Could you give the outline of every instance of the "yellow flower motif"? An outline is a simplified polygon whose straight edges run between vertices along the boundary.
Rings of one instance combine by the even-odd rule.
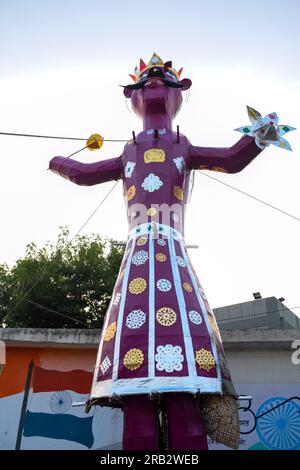
[[[127,200],[129,201],[134,198],[134,197],[136,193],[136,189],[134,185],[133,185],[129,187],[127,191]]]
[[[167,258],[165,254],[161,253],[157,253],[155,257],[156,257],[157,261],[162,262],[166,261]]]
[[[147,237],[140,237],[137,241],[137,245],[140,246],[142,246],[146,244],[147,242]]]
[[[172,309],[168,307],[163,307],[156,311],[156,319],[158,323],[164,326],[172,326],[176,321],[177,317],[176,312]]]
[[[183,200],[183,196],[184,197],[182,188],[181,188],[178,186],[174,186],[173,191],[175,197],[179,200]]]
[[[147,283],[145,279],[143,278],[136,278],[132,280],[129,285],[129,292],[136,295],[142,293],[147,287]]]
[[[186,282],[183,283],[183,287],[187,292],[191,293],[193,290],[192,286],[188,283]]]
[[[139,349],[135,348],[131,348],[125,355],[123,360],[124,366],[129,370],[133,370],[131,371],[138,369],[143,364],[144,360],[144,356],[143,352]]]
[[[227,173],[227,169],[226,171],[223,167],[217,166],[215,166],[210,169],[213,171]]]
[[[213,368],[215,367],[215,361],[213,356],[211,352],[203,348],[199,349],[201,350],[196,350],[195,353],[195,360],[198,365],[199,365],[200,369],[205,369],[203,370],[209,371]]]
[[[160,149],[149,149],[151,150],[147,150],[144,154],[144,162],[147,163],[161,163],[165,162],[165,154],[164,150]]]
[[[116,331],[116,322],[112,322],[106,329],[103,339],[107,342],[114,338]]]
[[[150,216],[155,216],[157,213],[157,209],[153,207],[150,207],[147,211],[147,215]]]

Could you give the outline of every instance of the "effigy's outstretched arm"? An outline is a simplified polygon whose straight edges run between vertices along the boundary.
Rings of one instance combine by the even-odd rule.
[[[89,186],[109,181],[121,179],[122,175],[122,162],[121,157],[99,161],[94,163],[83,163],[69,158],[59,157],[55,157],[50,161],[49,168],[50,170],[78,185]]]
[[[244,136],[232,147],[223,148],[205,147],[199,147],[191,145],[189,148],[190,165],[191,169],[203,169],[231,173],[236,173],[244,169],[262,150],[256,143],[254,137]]]

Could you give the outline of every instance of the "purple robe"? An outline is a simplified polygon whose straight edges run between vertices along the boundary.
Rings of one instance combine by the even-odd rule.
[[[233,173],[241,170],[261,152],[252,137],[243,137],[231,148],[205,148],[192,146],[186,137],[180,134],[179,143],[176,133],[162,128],[156,136],[151,130],[141,132],[134,142],[130,142],[125,146],[121,157],[90,164],[86,164],[56,156],[50,163],[51,170],[79,185],[91,185],[122,178],[129,224],[129,234],[123,259],[104,322],[98,353],[90,400],[109,405],[112,397],[142,394],[177,392],[225,394],[236,395],[231,379],[215,318],[188,256],[184,236],[184,214],[189,192],[191,171],[197,169],[208,169]]]

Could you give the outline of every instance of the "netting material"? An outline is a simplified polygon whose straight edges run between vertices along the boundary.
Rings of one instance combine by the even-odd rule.
[[[218,442],[224,444],[224,445],[233,449],[238,449],[240,436],[240,425],[238,411],[238,405],[236,400],[233,396],[223,395],[225,396],[204,394],[200,399],[200,411],[207,434],[213,439]]]

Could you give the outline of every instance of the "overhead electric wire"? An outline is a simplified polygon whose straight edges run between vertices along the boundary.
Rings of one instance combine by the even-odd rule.
[[[249,193],[234,186],[200,170],[198,172],[203,175],[237,192],[254,200],[259,203],[264,205],[293,219],[300,222],[300,218],[291,213],[279,208],[274,205],[259,198]],[[89,139],[76,137],[55,136],[43,135],[20,133],[0,132],[1,135],[37,138],[54,139],[67,140],[86,141]],[[76,233],[72,239],[68,243],[69,246],[73,241],[94,215],[114,189],[118,182],[116,182],[109,191]],[[49,270],[45,270],[42,274],[15,305],[6,316],[7,320],[19,304],[24,300],[33,303],[33,302],[26,299],[26,297]],[[103,141],[114,142],[128,142],[128,140],[122,139],[103,139]],[[88,146],[86,146],[66,157],[68,158],[84,150]],[[300,306],[292,308],[295,309],[300,308]],[[48,307],[40,306],[46,309]],[[58,312],[52,311],[58,313]]]
[[[90,328],[90,324],[89,326],[87,323],[80,321],[82,320],[75,319],[67,315],[57,311],[51,308],[49,308],[39,303],[32,301],[28,299],[24,298],[23,300],[38,307],[47,311],[51,313],[53,313],[60,316],[75,322],[75,323],[79,323],[85,326],[86,327]]]
[[[37,138],[54,139],[65,140],[86,141],[89,139],[87,138],[72,137],[58,136],[40,135],[36,134],[18,133],[6,132],[2,132],[1,130],[0,135],[13,136],[22,137]],[[129,139],[103,139],[103,141],[110,142],[128,142]]]
[[[201,174],[223,185],[256,201],[267,206],[272,209],[284,214],[285,215],[296,220],[300,223],[300,217],[298,217],[271,204],[257,197],[252,195],[247,192],[240,189],[213,176],[203,172],[204,171],[197,171]]]
[[[72,238],[67,244],[67,246],[69,246],[79,234],[88,223],[97,211],[102,205],[108,197],[112,192],[118,183],[118,181],[115,182],[115,183],[96,207],[85,221],[78,230]],[[49,271],[50,269],[50,265],[47,270],[46,268],[38,278],[25,293],[16,303],[13,307],[4,318],[4,322],[8,320],[19,304],[24,300],[28,301],[27,296],[34,288],[40,281]]]

